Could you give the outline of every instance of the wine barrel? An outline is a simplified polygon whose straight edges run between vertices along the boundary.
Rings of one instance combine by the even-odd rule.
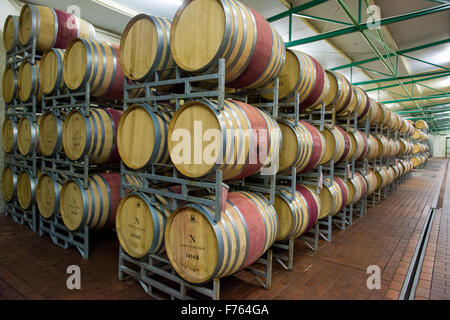
[[[62,150],[63,121],[60,117],[57,116],[55,112],[51,111],[47,111],[42,117],[39,123],[39,146],[43,155],[49,157],[54,156]]]
[[[237,1],[231,0],[224,1],[194,0],[183,2],[176,13],[171,27],[170,40],[170,47],[176,64],[181,68],[189,72],[198,73],[203,73],[217,68],[218,58],[225,58],[225,73],[227,86],[231,88],[250,88],[261,87],[267,84],[280,73],[284,63],[286,52],[284,43],[281,37],[274,28],[259,13]]]
[[[42,116],[38,116],[35,123],[33,118],[29,116],[19,119],[18,125],[17,142],[18,148],[21,154],[25,156],[31,156],[35,151],[37,155],[41,155],[41,150],[39,144],[39,123]]]
[[[308,208],[309,216],[309,221],[307,226],[305,232],[307,232],[312,229],[319,219],[319,215],[321,211],[321,201],[319,196],[311,187],[301,184],[296,184],[296,190],[302,195],[306,202]]]
[[[417,129],[429,129],[428,123],[424,120],[420,120],[422,119],[415,121],[414,126]]]
[[[371,125],[375,125],[378,123],[380,123],[383,117],[383,110],[380,103],[376,102],[375,100],[370,98],[370,104],[369,115],[368,115],[370,122]]]
[[[19,172],[17,183],[17,196],[19,204],[24,210],[28,210],[35,203],[36,197],[36,189],[37,179],[32,176],[31,172],[25,171]],[[38,173],[38,177],[41,175]]]
[[[144,104],[140,105],[136,104],[129,107],[123,114],[118,125],[117,136],[117,145],[120,156],[126,166],[134,170],[143,168],[153,163],[169,163],[169,155],[167,147],[168,139],[168,127],[173,115],[174,108],[167,104],[160,104],[158,107],[158,112],[153,112],[148,105]]]
[[[164,233],[167,219],[172,212],[167,208],[152,205],[150,199],[146,194],[138,192],[128,194],[120,200],[117,208],[116,221],[116,230],[119,241],[126,253],[135,258],[141,258],[149,254],[159,254],[164,252]]]
[[[347,185],[344,180],[337,176],[336,176],[332,178],[337,184],[342,194],[342,202],[341,206],[338,211],[339,212],[343,210],[349,201],[350,197],[350,191],[347,186]]]
[[[2,145],[3,149],[6,153],[10,153],[14,151],[16,149],[17,145],[17,140],[18,130],[16,121],[12,118],[8,117],[6,117],[2,125]]]
[[[19,45],[19,20],[18,16],[10,15],[8,15],[5,20],[5,22],[3,28],[3,45],[6,51],[8,52],[15,48]]]
[[[371,134],[369,134],[368,141],[368,151],[366,155],[366,158],[370,160],[374,159],[378,153],[378,146],[377,139]]]
[[[336,215],[341,209],[344,202],[344,195],[338,183],[333,179],[333,183],[330,182],[330,179],[324,179],[324,183],[320,191],[319,196],[321,200],[321,211],[319,217],[321,219],[329,215],[332,216]]]
[[[119,49],[117,45],[102,41],[89,40],[78,38],[71,41],[67,47],[64,55],[63,64],[63,75],[64,81],[67,87],[72,90],[78,90],[83,88],[88,82],[90,85],[90,92],[93,97],[101,98],[106,100],[123,99],[123,84],[124,75],[121,68],[119,58]]]
[[[84,189],[80,181],[76,179],[68,180],[62,187],[60,197],[60,209],[62,218],[65,225],[69,230],[73,231],[78,230],[86,226],[90,229],[112,228],[115,224],[116,211],[120,198],[120,174],[116,173],[102,173],[90,176],[88,180],[88,189]]]
[[[368,117],[370,108],[370,99],[367,94],[364,90],[356,86],[352,86],[355,90],[356,95],[357,99],[357,108],[356,106],[357,118],[359,120],[364,120]]]
[[[131,19],[125,28],[120,41],[120,63],[123,71],[127,78],[136,81],[154,81],[154,72],[158,70],[172,68],[174,69],[162,71],[158,75],[160,80],[164,80],[172,78],[175,73],[175,63],[171,54],[170,45],[170,33],[171,21],[166,18],[162,18],[145,14],[140,14]]]
[[[392,112],[389,108],[385,107],[384,108],[384,116],[382,121],[381,122],[383,128],[388,128],[389,123],[391,120]]]
[[[28,61],[23,61],[18,70],[18,88],[19,86],[18,95],[22,102],[28,102],[34,96],[36,96],[36,101],[39,102],[41,101],[42,92],[39,83],[39,68],[40,62],[38,61],[34,64],[32,64]]]
[[[367,182],[363,176],[358,172],[354,172],[354,178],[350,180],[354,186],[355,190],[355,194],[354,198],[352,202],[353,204],[363,199],[367,192],[368,187]]]
[[[327,108],[334,108],[336,115],[341,116],[347,115],[350,110],[353,91],[352,86],[348,80],[341,74],[337,72],[329,70],[325,70],[328,79],[329,85],[329,89],[324,103]]]
[[[329,88],[329,83],[324,70],[318,62],[312,57],[302,52],[289,49],[286,52],[286,60],[279,76],[279,100],[288,97],[292,97],[299,91],[300,103],[300,108],[303,109],[314,107],[324,102]],[[266,99],[273,100],[273,93],[268,92],[261,95]],[[272,89],[275,83],[271,83],[266,89]]]
[[[41,89],[43,93],[48,95],[55,94],[57,90],[63,88],[64,84],[63,73],[63,61],[65,50],[61,49],[56,49],[54,48],[47,51],[43,54],[40,62],[39,73],[39,81]]]
[[[301,120],[295,126],[295,121],[290,119],[288,120],[279,120],[278,123],[281,130],[282,140],[279,161],[279,172],[283,172],[292,167],[296,167],[297,173],[302,173],[310,171],[321,162],[325,154],[326,147],[324,138],[318,129],[306,122]]]
[[[344,151],[342,155],[336,162],[337,163],[339,163],[343,161],[351,159],[353,156],[352,152],[351,154],[352,148],[352,143],[351,139],[346,131],[339,126],[335,125],[335,128],[340,132],[344,139]]]
[[[347,200],[344,205],[345,206],[347,206],[351,204],[354,200],[357,195],[356,193],[355,186],[352,182],[352,179],[347,179],[343,176],[339,176],[340,180],[344,182],[346,186],[347,196]]]
[[[18,74],[16,70],[14,68],[10,67],[6,67],[3,73],[2,80],[2,95],[4,100],[6,104],[9,104],[14,100],[18,98],[19,88]]]
[[[367,193],[365,193],[369,196],[370,195],[376,190],[378,181],[376,176],[373,170],[371,169],[369,169],[367,173],[364,177],[366,179],[367,183]]]
[[[341,159],[344,154],[345,150],[345,140],[344,136],[339,129],[335,126],[331,129],[325,126],[323,131],[321,131],[322,135],[324,136],[326,148],[324,156],[320,164],[324,164],[329,162],[333,159],[335,163]]]
[[[367,136],[364,133],[357,129],[351,129],[348,133],[353,136],[356,142],[356,148],[355,152],[354,157],[357,161],[363,161],[367,154],[369,149],[368,140]]]
[[[36,190],[36,202],[41,216],[46,219],[50,219],[55,215],[60,215],[60,194],[62,186],[53,175],[47,173],[43,173],[39,178],[37,183]]]
[[[295,190],[292,195],[289,189],[285,188],[278,190],[275,197],[274,206],[277,215],[278,225],[278,232],[276,237],[276,241],[281,241],[290,238],[297,238],[302,235],[305,231],[310,219],[307,204],[301,193]]]
[[[66,48],[69,42],[76,37],[91,39],[95,39],[95,28],[90,24],[74,15],[55,9],[47,7],[29,4],[25,4],[22,8],[19,19],[19,40],[24,45],[31,44],[34,38],[36,38],[36,47],[38,51],[45,52],[53,47],[58,48]]]
[[[378,168],[380,167],[374,167],[373,172],[375,174],[376,180],[376,185],[375,190],[377,190],[382,188],[385,186],[387,177],[387,170],[386,172],[381,168],[385,168],[384,167]]]
[[[170,157],[175,166],[183,175],[193,178],[197,178],[209,176],[214,173],[216,169],[222,170],[224,180],[238,179],[255,174],[264,168],[272,166],[273,162],[277,162],[281,143],[281,131],[276,121],[265,112],[239,101],[229,100],[224,101],[224,110],[218,111],[214,101],[203,100],[185,103],[174,115],[170,124],[168,133],[169,137],[168,145]]]
[[[85,156],[89,156],[91,163],[111,163],[118,162],[120,159],[117,148],[116,140],[117,128],[122,112],[121,111],[108,108],[104,109],[94,108],[90,108],[89,117],[83,115],[82,111],[78,110],[71,110],[64,121],[63,128],[63,134],[62,139],[64,151],[69,159],[74,160],[78,160]]]
[[[229,192],[226,206],[222,212],[220,221],[214,223],[214,209],[198,204],[188,204],[174,211],[167,221],[165,236],[166,251],[169,259],[176,272],[186,281],[198,284],[230,275],[254,263],[274,242],[278,232],[278,225],[277,216],[274,208],[263,195],[245,192]]]
[[[13,167],[5,166],[5,168],[3,169],[1,181],[3,199],[8,202],[12,201],[17,195],[17,187],[18,177],[17,173]]]

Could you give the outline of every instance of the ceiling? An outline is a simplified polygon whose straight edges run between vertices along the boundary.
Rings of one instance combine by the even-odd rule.
[[[361,85],[375,99],[380,101],[405,100],[411,95],[416,98],[445,94],[450,92],[450,43],[446,42],[437,46],[407,53],[408,57],[400,56],[397,63],[394,55],[392,61],[400,77],[421,73],[444,71],[447,76],[425,81],[420,84],[410,83],[419,78],[410,78],[403,80],[407,92],[395,81]],[[81,10],[81,17],[92,23],[98,28],[120,35],[131,17],[138,13],[144,13],[172,18],[182,0],[129,0],[125,2],[117,0],[34,0],[30,2],[65,10],[71,5],[78,5]],[[450,38],[450,9],[440,12],[382,26],[378,34],[376,30],[369,30],[372,42],[381,53],[386,54],[383,45],[376,39],[380,35],[385,43],[394,51],[403,50]],[[313,56],[327,69],[338,67],[356,61],[376,57],[373,49],[358,31],[325,40],[317,41],[294,47]],[[293,16],[291,40],[301,39],[351,26],[353,22],[335,0],[331,0],[301,12],[311,17]],[[370,16],[365,5],[378,5],[382,19],[440,5],[444,1],[424,0],[363,0],[363,10],[361,10],[361,23],[367,22]],[[378,60],[352,69],[348,68],[337,70],[356,83],[363,82],[374,79],[383,79],[391,76],[389,70]],[[268,18],[287,10],[290,4],[294,7],[310,2],[312,0],[240,0]],[[271,23],[286,41],[289,42],[289,17]],[[396,110],[418,108],[413,101],[400,101],[386,104]],[[441,99],[415,100],[421,106],[450,103],[450,96]],[[345,3],[354,16],[358,15],[358,0],[345,0]],[[311,16],[337,21],[348,25],[314,19]],[[378,91],[379,86],[392,86]],[[444,123],[450,124],[449,119],[444,119]]]

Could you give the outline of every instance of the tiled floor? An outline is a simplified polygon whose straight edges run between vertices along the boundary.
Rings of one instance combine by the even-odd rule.
[[[444,177],[448,164],[446,160],[432,159],[427,167],[397,189],[388,199],[370,209],[366,217],[354,219],[354,224],[343,232],[334,227],[331,243],[321,240],[317,252],[310,251],[300,240],[296,241],[294,271],[287,272],[275,262],[273,266],[272,286],[270,290],[263,289],[251,274],[244,272],[221,281],[221,298],[226,299],[397,299],[426,218],[430,208],[442,202],[442,207],[436,213],[416,295],[416,299],[450,299],[450,243],[448,230],[450,221],[450,174]],[[135,281],[117,281],[117,266],[118,244],[113,234],[100,236],[92,242],[89,261],[84,261],[74,249],[64,250],[52,244],[48,237],[40,238],[26,227],[15,224],[10,217],[0,216],[0,299],[150,299]],[[73,264],[81,266],[81,290],[68,290],[66,286],[66,268]],[[366,271],[369,265],[378,265],[381,270],[381,289],[368,290],[366,282],[369,275]],[[445,186],[445,193],[440,195],[441,185]]]

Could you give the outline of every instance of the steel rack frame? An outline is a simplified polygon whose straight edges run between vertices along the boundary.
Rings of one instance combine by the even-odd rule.
[[[85,225],[82,230],[73,232],[68,230],[64,224],[60,215],[55,215],[48,219],[43,218],[40,214],[39,221],[39,235],[41,238],[45,234],[49,235],[53,243],[59,246],[64,249],[68,249],[71,245],[76,247],[81,255],[85,261],[89,256],[89,228]]]
[[[5,63],[6,67],[12,67],[17,69],[20,63],[24,61],[28,61],[32,64],[35,64],[37,58],[41,58],[41,56],[37,54],[36,43],[37,39],[35,37],[32,42],[26,45],[20,44],[11,50],[6,53],[6,59]]]
[[[33,232],[37,232],[37,206],[34,202],[29,209],[25,210],[19,205],[17,196],[9,202],[5,202],[5,216],[11,215],[14,222],[23,225],[27,223]],[[26,102],[19,101],[18,97],[5,105],[4,116],[12,119],[17,122],[21,118],[26,117],[31,118],[36,124],[36,115],[38,111],[37,104],[37,96],[32,96],[30,100]],[[27,46],[19,45],[6,53],[5,67],[17,70],[22,62],[28,61],[32,64],[36,63],[37,58],[41,57],[37,55],[36,48],[36,38]],[[38,160],[36,150],[33,150],[33,154],[29,156],[24,156],[20,154],[16,147],[11,153],[5,153],[5,162],[17,172],[21,171],[24,169],[28,171],[33,179],[37,179]]]
[[[121,282],[128,278],[132,278],[138,282],[147,294],[158,300],[164,300],[168,298],[172,300],[178,299],[183,300],[206,299],[216,300],[220,300],[220,287],[221,279],[214,279],[203,285],[197,285],[187,282],[179,277],[166,256],[150,255],[141,259],[136,259],[131,257],[125,253],[122,247],[120,247],[118,277]],[[272,269],[272,250],[270,249],[250,268],[246,268],[245,272],[249,272],[256,276],[256,279],[268,290],[271,285],[271,279]],[[252,267],[256,264],[263,266],[264,270],[254,267]]]
[[[119,171],[119,165],[110,164],[102,165],[94,164],[90,163],[88,154],[78,161],[73,161],[67,158],[62,151],[57,153],[53,157],[42,156],[41,171],[50,174],[60,183],[63,184],[70,179],[78,179],[81,183],[84,189],[88,189],[88,179],[90,174],[98,172],[111,171]],[[70,90],[66,87],[58,88],[53,95],[42,95],[42,112],[53,111],[55,115],[63,120],[68,112],[72,110],[80,110],[84,116],[89,116],[90,108],[98,106],[104,107],[121,108],[118,103],[102,102],[92,99],[90,84],[89,82],[77,91]],[[89,228],[85,226],[80,230],[76,231],[69,230],[64,224],[60,216],[56,215],[49,219],[39,216],[39,224],[41,228],[40,235],[48,234],[53,243],[64,249],[74,246],[79,252],[84,259],[88,259],[90,247],[89,243],[90,235]]]

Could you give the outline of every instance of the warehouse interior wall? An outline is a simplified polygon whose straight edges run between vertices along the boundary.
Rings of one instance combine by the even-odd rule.
[[[446,145],[446,137],[450,137],[450,133],[445,135],[433,135],[432,138],[432,156],[442,158],[446,157],[445,151]]]

